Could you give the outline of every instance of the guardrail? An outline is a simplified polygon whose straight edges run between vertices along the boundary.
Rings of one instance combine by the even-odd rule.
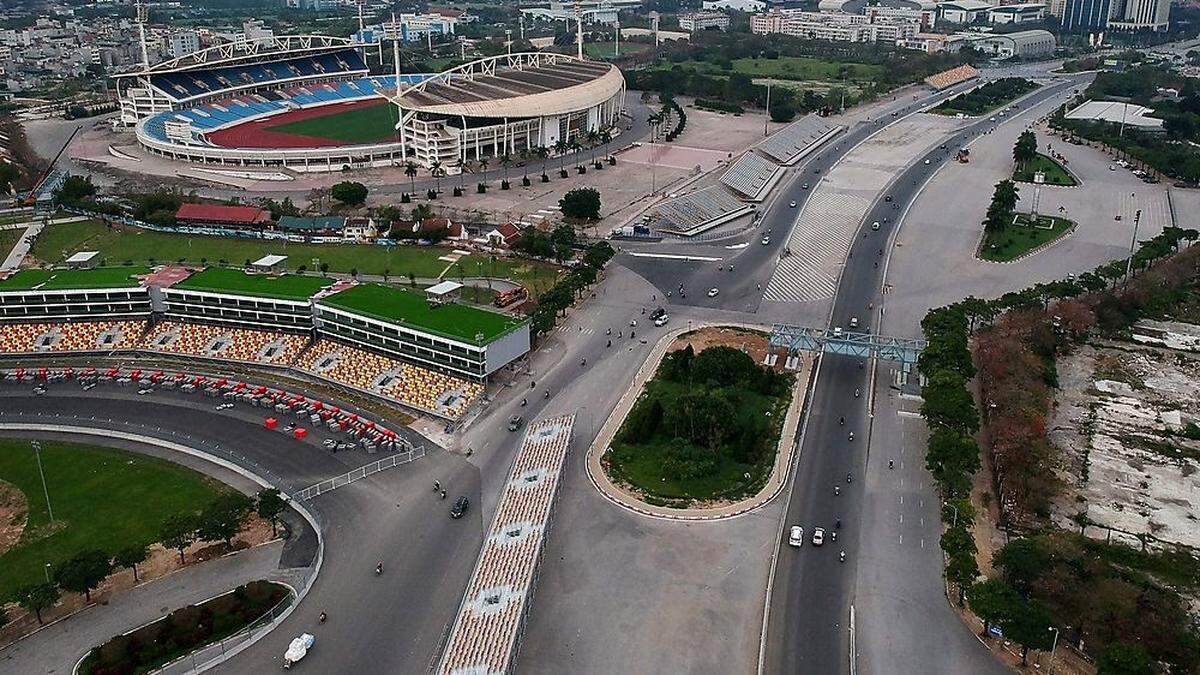
[[[205,646],[149,672],[148,675],[181,674],[197,672],[205,666],[227,655],[237,646],[251,643],[260,636],[274,629],[282,619],[289,614],[288,610],[296,600],[295,591],[290,589],[289,595],[245,628],[212,644]]]
[[[305,501],[333,490],[340,488],[384,470],[404,464],[425,456],[425,450],[423,446],[418,446],[407,450],[350,471],[342,475],[331,478],[295,492],[292,497],[299,501]]]

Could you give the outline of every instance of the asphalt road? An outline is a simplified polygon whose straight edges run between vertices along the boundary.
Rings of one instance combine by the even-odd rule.
[[[671,304],[738,311],[754,311],[780,258],[784,255],[787,235],[817,182],[852,149],[870,136],[898,120],[973,85],[965,83],[946,91],[925,95],[916,100],[902,95],[880,107],[878,114],[860,122],[830,140],[812,156],[803,160],[795,167],[788,168],[774,195],[760,207],[760,221],[747,246],[734,251],[715,244],[711,246],[668,241],[658,244],[622,244],[624,251],[616,261],[647,279],[664,294],[671,292]],[[683,253],[699,256],[722,257],[722,263],[685,261],[668,258],[634,256],[628,253]],[[718,288],[719,294],[714,299],[706,296],[710,288]],[[769,237],[766,246],[760,242],[764,236]],[[682,284],[685,294],[681,297],[678,290]]]
[[[455,613],[482,539],[483,517],[477,508],[459,521],[447,517],[451,498],[462,493],[479,503],[479,471],[460,457],[433,449],[423,458],[321,496],[307,503],[321,522],[326,548],[323,568],[305,601],[271,634],[213,672],[238,673],[278,671],[287,643],[301,632],[314,632],[318,642],[303,664],[308,672],[398,673],[426,672]],[[55,416],[84,418],[88,425],[107,426],[106,420],[125,421],[191,436],[195,442],[234,448],[265,470],[279,476],[288,487],[302,487],[375,459],[357,451],[331,455],[315,442],[300,442],[283,433],[263,429],[261,411],[250,407],[214,412],[213,399],[166,392],[141,397],[131,390],[104,384],[84,394],[75,383],[55,383],[46,396],[32,397],[29,385],[0,384],[0,406],[4,419]],[[451,495],[443,503],[429,489],[435,478],[448,486]],[[283,565],[308,563],[312,556],[290,555],[285,549]],[[372,572],[377,560],[385,563],[385,574],[379,578]],[[322,609],[330,615],[324,626],[315,620]],[[93,645],[77,645],[80,655]]]
[[[842,673],[850,671],[850,616],[856,590],[859,537],[888,536],[879,523],[865,523],[860,519],[864,476],[869,462],[885,462],[887,458],[869,456],[871,365],[853,358],[826,355],[821,358],[784,525],[798,524],[804,527],[806,540],[798,550],[782,544],[776,563],[762,672],[772,673]],[[942,163],[953,160],[957,149],[1009,118],[998,116],[980,119],[963,127],[903,172],[873,206],[846,261],[831,314],[831,324],[846,327],[851,316],[859,319],[859,331],[870,332],[874,317],[869,305],[881,302],[880,287],[886,262],[884,254],[904,211]],[[1074,79],[1043,87],[1018,103],[1023,108],[1076,85]],[[810,542],[814,526],[839,533],[838,539],[817,550]],[[974,672],[989,672],[994,662],[981,647]],[[950,672],[930,663],[927,672]],[[880,230],[871,231],[870,222],[880,221]],[[846,562],[838,562],[841,551],[846,553]]]

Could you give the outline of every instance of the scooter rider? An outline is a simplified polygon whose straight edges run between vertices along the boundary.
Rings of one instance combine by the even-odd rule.
[[[378,561],[376,568],[375,567],[375,572],[377,575],[381,575],[383,571],[383,564],[381,560],[379,563]]]

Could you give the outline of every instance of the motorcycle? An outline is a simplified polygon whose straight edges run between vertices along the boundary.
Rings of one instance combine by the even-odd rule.
[[[850,432],[848,436],[849,441],[853,441],[855,436],[853,432]]]
[[[377,576],[381,575],[383,571],[383,563],[379,562],[375,568],[375,572]]]

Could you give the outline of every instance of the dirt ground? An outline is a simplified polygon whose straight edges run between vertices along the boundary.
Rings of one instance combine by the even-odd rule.
[[[138,565],[138,579],[135,583],[132,570],[122,568],[114,572],[91,593],[92,604],[106,604],[113,596],[131,588],[159,579],[186,567],[219,557],[228,553],[253,547],[273,540],[271,523],[253,514],[246,526],[233,540],[232,548],[226,547],[224,543],[208,543],[194,544],[184,551],[185,563],[181,566],[179,553],[173,549],[165,549],[157,543],[150,548],[150,554],[146,561]],[[34,614],[28,612],[13,603],[0,607],[0,611],[6,611],[9,621],[0,631],[0,649],[37,629],[39,625]],[[56,605],[42,612],[43,622],[48,623],[61,619],[85,608],[87,604],[83,594],[64,593]]]
[[[696,354],[711,346],[727,346],[736,348],[747,353],[759,364],[763,363],[769,347],[769,339],[765,333],[757,333],[747,329],[724,327],[706,327],[682,335],[668,348],[668,352],[681,350],[691,345]],[[782,369],[783,360],[777,365],[777,369]]]
[[[26,499],[23,493],[14,486],[4,481],[0,481],[0,556],[11,548],[20,538],[26,526],[28,512]]]

